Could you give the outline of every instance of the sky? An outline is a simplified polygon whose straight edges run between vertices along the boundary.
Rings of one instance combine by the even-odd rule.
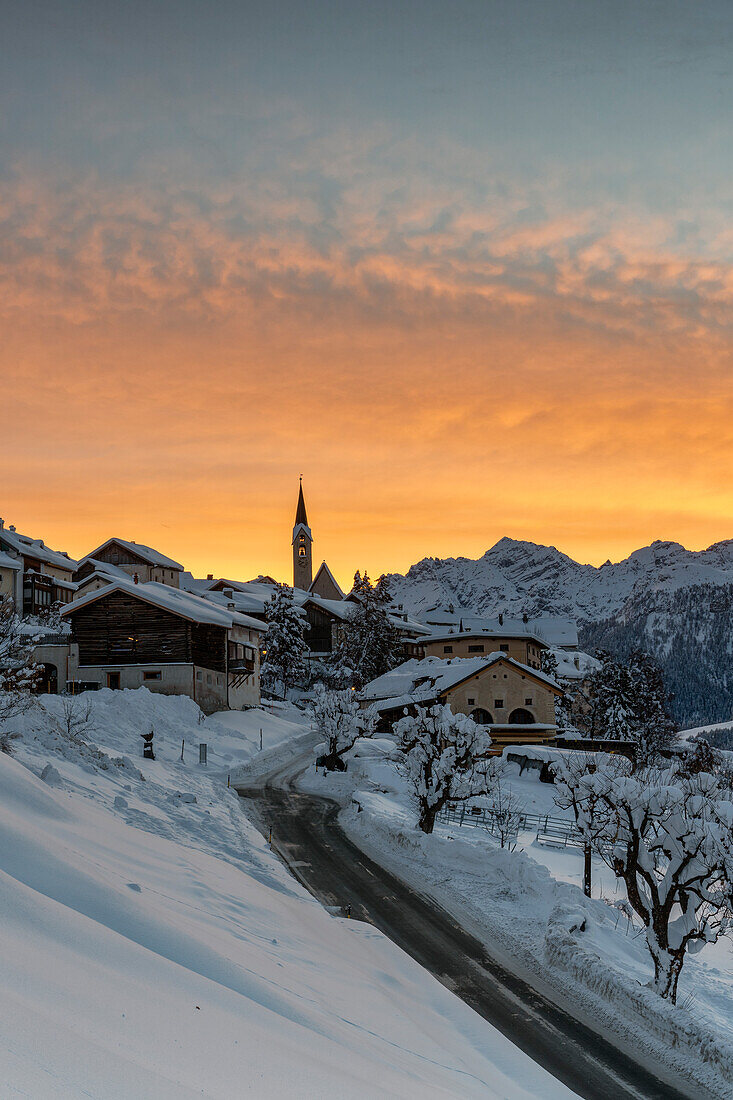
[[[504,535],[554,545],[583,562],[616,560],[659,537],[699,549],[733,535],[733,4],[690,0],[442,0],[355,0],[11,2],[0,0],[3,32],[0,52],[0,516],[20,530],[79,557],[113,535],[154,545],[196,572],[247,578],[263,571],[287,579],[299,474],[303,475],[317,563],[324,557],[343,584],[356,570],[401,571],[424,556],[479,556]]]

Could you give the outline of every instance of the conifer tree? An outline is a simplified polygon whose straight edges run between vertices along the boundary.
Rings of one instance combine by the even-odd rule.
[[[349,621],[344,625],[343,636],[335,656],[334,664],[353,685],[359,687],[392,669],[399,663],[399,636],[390,618],[389,611],[392,601],[385,577],[381,575],[375,586],[367,574],[356,571],[352,592],[357,601]]]
[[[265,607],[265,611],[268,627],[262,649],[261,679],[266,689],[276,693],[279,684],[283,699],[287,698],[288,689],[294,685],[306,670],[305,655],[307,648],[304,638],[305,624],[303,613],[294,603],[293,589],[285,584],[277,584]]]

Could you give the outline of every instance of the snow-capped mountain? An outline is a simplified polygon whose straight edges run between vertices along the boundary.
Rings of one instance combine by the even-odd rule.
[[[578,563],[554,547],[503,538],[477,560],[462,558],[426,558],[411,567],[406,575],[392,574],[389,579],[393,597],[409,611],[423,618],[435,607],[489,616],[500,614],[537,616],[549,613],[569,616],[578,622],[582,648],[602,646],[622,655],[636,645],[654,653],[662,664],[676,699],[675,708],[680,722],[717,721],[730,718],[733,707],[732,639],[733,635],[733,540],[721,541],[700,552],[688,551],[680,543],[657,541],[617,563],[607,562],[599,567]]]

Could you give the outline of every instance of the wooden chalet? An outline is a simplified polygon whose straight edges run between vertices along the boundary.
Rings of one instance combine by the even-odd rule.
[[[97,571],[110,567],[120,571],[133,578],[137,577],[138,582],[156,582],[179,588],[184,566],[156,550],[143,544],[117,538],[111,538],[79,561],[74,576],[74,581],[82,581]]]
[[[207,713],[226,708],[237,709],[259,703],[259,637],[265,627],[260,621],[192,594],[155,581],[139,584],[127,578],[117,580],[78,599],[64,609],[62,617],[72,624],[73,681],[116,689],[144,686],[164,694],[189,694]]]

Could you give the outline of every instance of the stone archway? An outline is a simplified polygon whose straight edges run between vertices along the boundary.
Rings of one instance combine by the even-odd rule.
[[[513,710],[510,714],[508,720],[509,724],[520,724],[524,725],[535,724],[536,720],[533,714],[526,709],[521,707]]]
[[[476,708],[470,713],[470,717],[478,724],[483,725],[488,725],[493,724],[494,721],[492,715],[488,711],[483,708]]]
[[[55,664],[49,663],[44,663],[40,665],[41,673],[37,682],[36,692],[46,694],[58,694],[58,670]]]

